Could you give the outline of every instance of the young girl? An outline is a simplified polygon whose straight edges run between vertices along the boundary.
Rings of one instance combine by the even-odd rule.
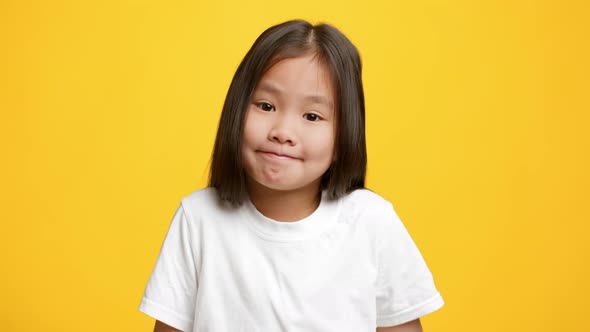
[[[366,163],[364,99],[360,58],[355,46],[333,26],[296,20],[270,27],[258,38],[241,63],[233,79],[223,107],[213,154],[209,187],[192,193],[183,198],[173,218],[138,310],[157,319],[155,331],[196,331],[200,332],[241,331],[421,331],[419,317],[439,309],[443,301],[433,282],[432,276],[420,253],[389,202],[364,187]]]

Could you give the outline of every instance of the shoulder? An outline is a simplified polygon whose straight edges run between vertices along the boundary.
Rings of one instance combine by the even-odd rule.
[[[358,189],[341,198],[342,213],[345,215],[372,225],[376,227],[380,227],[391,223],[392,219],[398,218],[393,208],[392,203],[380,195],[368,189]]]
[[[357,189],[353,191],[344,197],[345,202],[347,200],[351,202],[367,205],[368,207],[375,208],[381,208],[386,207],[391,205],[390,202],[380,195],[374,192],[369,189],[364,188],[362,189]]]
[[[234,210],[226,204],[223,204],[219,199],[215,188],[211,187],[208,187],[196,190],[183,197],[181,200],[181,207],[189,217],[208,216],[212,216],[226,213],[230,213]]]
[[[346,209],[353,209],[359,211],[363,211],[369,213],[375,213],[379,214],[388,212],[392,210],[392,204],[386,199],[380,195],[368,189],[358,189],[348,194],[342,198],[342,203]]]
[[[187,195],[182,198],[182,204],[186,206],[203,206],[212,205],[213,203],[217,203],[217,194],[215,188],[209,187],[199,189],[191,192]]]

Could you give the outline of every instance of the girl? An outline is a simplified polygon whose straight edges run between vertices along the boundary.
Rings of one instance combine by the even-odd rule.
[[[356,47],[340,32],[330,25],[294,20],[271,27],[258,38],[237,69],[224,104],[212,158],[209,187],[192,193],[183,198],[173,218],[138,310],[157,319],[155,331],[322,331],[421,331],[419,317],[439,309],[444,304],[423,258],[389,202],[364,187],[366,164],[364,97],[361,79],[361,63]]]

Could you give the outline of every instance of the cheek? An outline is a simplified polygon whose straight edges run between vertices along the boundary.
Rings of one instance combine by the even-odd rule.
[[[268,130],[268,118],[259,112],[249,110],[245,113],[244,118],[244,135],[255,136],[259,136],[266,130]]]
[[[327,159],[331,160],[334,153],[335,141],[334,135],[328,132],[323,132],[325,133],[320,133],[306,137],[306,145],[310,147],[308,150],[315,158],[320,159]]]
[[[243,143],[249,143],[253,141],[255,137],[255,135],[258,130],[256,123],[257,123],[250,112],[246,112],[244,120],[243,139]]]

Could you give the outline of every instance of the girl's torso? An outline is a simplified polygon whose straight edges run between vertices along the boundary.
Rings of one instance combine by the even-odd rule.
[[[319,208],[305,219],[295,222],[278,222],[265,217],[248,201],[239,209],[223,208],[217,204],[214,190],[209,188],[194,193],[183,200],[183,206],[188,218],[197,275],[197,292],[194,311],[195,316],[193,331],[363,331],[375,329],[375,285],[377,273],[374,220],[379,214],[379,208],[385,208],[386,202],[374,201],[378,196],[367,190],[359,190],[338,201],[328,201],[323,198]],[[212,210],[205,206],[216,206]]]

